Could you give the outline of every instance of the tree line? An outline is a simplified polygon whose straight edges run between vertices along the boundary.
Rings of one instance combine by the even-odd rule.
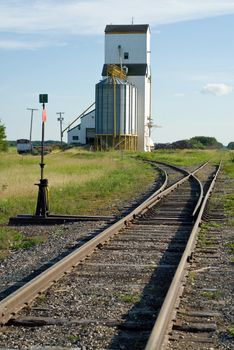
[[[156,143],[155,145],[155,149],[221,149],[226,148],[230,150],[234,150],[234,142],[230,142],[226,147],[221,143],[217,141],[215,137],[201,136],[196,136],[189,139],[187,139],[176,141],[172,143]]]

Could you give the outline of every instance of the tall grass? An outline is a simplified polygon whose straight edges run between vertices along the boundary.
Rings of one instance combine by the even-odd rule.
[[[230,177],[234,177],[234,151],[231,151],[228,153],[228,157],[227,155],[226,160],[224,164],[224,170]]]
[[[224,196],[224,206],[226,214],[230,217],[230,223],[232,219],[233,221],[234,213],[234,189],[232,185],[232,191],[230,185],[230,193]],[[228,157],[226,157],[226,162],[225,160],[223,168],[225,172],[229,177],[234,178],[234,151],[230,151],[228,154]]]
[[[131,154],[124,155],[123,160],[120,152],[113,152],[103,153],[99,152],[93,153],[77,149],[72,149],[67,151],[48,155],[45,158],[45,176],[49,181],[50,204],[51,212],[57,213],[78,214],[89,214],[110,213],[110,208],[123,205],[125,200],[134,196],[138,193],[145,190],[154,179],[155,173],[150,166],[131,157]],[[21,213],[33,214],[35,210],[38,188],[35,184],[39,182],[40,174],[40,157],[31,155],[23,156],[18,155],[15,151],[11,151],[7,154],[3,153],[0,154],[0,223],[7,223],[9,216],[15,215]]]
[[[153,160],[165,162],[180,166],[189,166],[199,164],[206,161],[210,160],[215,163],[219,162],[221,158],[226,158],[228,152],[224,151],[210,150],[157,150],[153,152],[146,154],[140,154],[141,157],[146,158],[150,160]]]

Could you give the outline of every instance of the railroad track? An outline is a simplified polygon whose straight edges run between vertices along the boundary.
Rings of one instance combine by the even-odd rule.
[[[176,316],[173,321],[173,325],[169,335],[169,340],[166,349],[174,350],[181,349],[185,350],[206,349],[233,349],[233,337],[229,337],[227,330],[230,324],[233,324],[233,302],[232,298],[233,286],[233,267],[230,261],[230,256],[231,252],[227,250],[228,242],[233,242],[233,229],[228,226],[228,220],[224,208],[223,195],[229,193],[233,192],[234,185],[221,173],[212,195],[209,199],[208,204],[203,215],[203,224],[198,239],[194,253],[192,262],[189,267],[185,285],[179,303]]]
[[[7,324],[5,340],[9,347],[15,344],[18,332],[22,333],[19,326],[23,327],[25,349],[34,344],[47,345],[62,345],[66,346],[74,344],[83,345],[90,349],[144,349],[161,349],[173,309],[185,271],[185,265],[190,258],[195,242],[196,232],[201,218],[200,207],[203,211],[205,204],[202,200],[204,196],[203,188],[208,188],[207,183],[211,183],[217,168],[206,164],[189,175],[185,170],[173,169],[180,173],[178,182],[174,176],[169,183],[166,176],[162,187],[131,213],[102,232],[58,263],[5,299],[0,304],[0,323]],[[173,294],[170,306],[166,306],[166,316],[161,314],[169,294]],[[179,281],[176,291],[170,291],[176,277]],[[203,173],[203,185],[195,176],[199,171]],[[38,327],[36,332],[31,332],[29,325]],[[40,330],[41,325],[47,325],[46,329]],[[42,293],[51,286],[46,295]],[[38,301],[31,303],[39,295]],[[169,166],[160,164],[168,170]],[[16,318],[15,314],[21,309]]]

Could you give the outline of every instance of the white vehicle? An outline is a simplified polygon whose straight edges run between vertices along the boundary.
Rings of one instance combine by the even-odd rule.
[[[32,144],[29,140],[25,139],[21,139],[17,140],[17,152],[20,154],[24,154],[33,152],[32,151]]]

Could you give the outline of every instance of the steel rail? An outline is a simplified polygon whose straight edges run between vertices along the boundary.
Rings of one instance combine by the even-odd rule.
[[[204,195],[203,187],[201,181],[194,175],[190,175],[195,178],[199,185],[200,189],[200,195],[196,206],[192,214],[192,215],[194,218],[202,202]]]
[[[198,168],[193,171],[190,175],[192,177],[196,180],[199,186],[200,190],[200,195],[196,206],[192,214],[192,216],[195,216],[201,204],[204,194],[203,187],[201,182],[195,175],[196,172],[202,169],[201,168],[200,165]],[[176,170],[180,169],[181,170],[185,173],[189,174],[188,173],[186,170],[182,169],[181,169],[177,167],[176,166],[161,162],[157,161],[158,164],[162,164],[170,167]],[[202,165],[205,166],[210,162],[206,162]]]
[[[136,216],[141,214],[146,208],[155,204],[167,194],[173,191],[178,186],[188,179],[192,175],[188,173],[189,174],[165,190],[167,183],[167,176],[162,186],[152,195],[125,217],[121,219],[103,231],[86,243],[45,271],[1,301],[0,304],[0,324],[5,324],[21,309],[26,306],[58,280],[65,274],[69,272],[75,266],[82,262],[87,256],[91,255],[93,251],[116,234],[123,228],[127,226]],[[203,168],[207,164],[207,162],[193,172],[194,173]]]
[[[173,319],[175,306],[178,299],[181,286],[184,278],[186,274],[186,269],[191,258],[196,242],[202,217],[210,195],[213,189],[218,175],[221,167],[221,162],[215,175],[205,196],[200,209],[195,223],[180,262],[178,266],[170,287],[167,293],[163,304],[154,326],[147,344],[144,350],[161,350],[166,346],[165,342],[170,323]]]
[[[189,172],[186,170],[182,168],[175,166],[177,165],[167,164],[169,163],[159,161],[155,161],[155,163],[156,163],[167,166],[173,169],[178,170],[184,173],[184,174],[188,174]]]
[[[191,173],[190,173],[183,169],[178,168],[175,166],[171,166],[173,168],[177,170],[179,169],[185,171],[183,172],[188,174],[183,178],[170,186],[168,188],[158,195],[154,194],[150,197],[149,197],[147,201],[148,203],[144,209],[142,210],[141,214],[143,214],[165,196],[169,194],[171,192],[190,178],[191,176],[195,178],[195,179],[198,183],[200,188],[200,192],[202,190],[200,193],[200,194],[198,201],[200,206],[200,202],[201,203],[203,195],[203,188],[201,182],[195,177],[195,173],[196,173],[205,167],[208,163],[209,162],[206,162],[197,168]],[[157,162],[157,163],[164,164],[168,166],[170,166],[170,165],[161,162]],[[156,200],[158,201],[153,201]]]

